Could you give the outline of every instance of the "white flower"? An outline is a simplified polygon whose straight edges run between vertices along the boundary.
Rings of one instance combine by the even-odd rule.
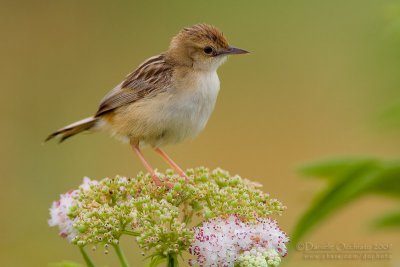
[[[286,248],[285,244],[288,240],[286,234],[280,230],[275,220],[258,218],[255,223],[244,222],[236,216],[232,215],[225,219],[221,218],[215,218],[203,223],[201,227],[194,227],[195,239],[188,251],[193,255],[196,256],[196,260],[192,261],[191,265],[197,265],[205,267],[214,266],[233,267],[243,252],[250,251],[255,248],[260,249],[264,252],[269,251],[275,251],[279,258],[278,252],[282,256],[286,255]],[[268,261],[266,253],[263,261]],[[275,257],[272,262],[276,262]]]
[[[286,256],[287,250],[285,243],[286,243],[290,240],[285,233],[280,229],[276,221],[276,220],[257,218],[258,223],[254,225],[252,231],[254,238],[259,239],[259,244],[263,247],[268,249],[272,249],[278,252],[282,256]]]
[[[87,177],[83,177],[83,183],[80,185],[78,190],[74,190],[60,195],[60,199],[58,201],[54,201],[50,210],[50,218],[48,221],[49,226],[53,227],[58,226],[60,231],[59,233],[61,237],[66,238],[70,241],[77,235],[77,231],[73,228],[74,222],[69,216],[72,207],[77,206],[81,204],[74,198],[79,195],[80,189],[84,192],[88,192],[92,186],[96,185],[100,182],[93,180]]]
[[[83,179],[83,183],[78,187],[81,189],[85,192],[85,191],[89,191],[91,187],[91,186],[99,184],[97,180],[92,180],[88,177],[85,176]]]
[[[75,190],[69,192],[65,194],[60,195],[60,199],[58,201],[54,201],[50,210],[50,218],[48,221],[49,226],[58,226],[60,231],[59,233],[61,237],[66,238],[70,241],[76,236],[76,231],[73,227],[73,221],[69,217],[70,208],[77,205],[77,201],[73,198],[78,195],[79,191]]]
[[[274,267],[279,266],[279,265],[281,261],[280,255],[275,250],[271,249],[267,250],[266,248],[258,247],[257,248],[253,248],[249,251],[246,251],[240,255],[236,263],[239,267]]]

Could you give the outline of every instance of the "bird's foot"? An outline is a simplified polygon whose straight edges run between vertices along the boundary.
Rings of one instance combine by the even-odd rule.
[[[170,190],[171,189],[174,187],[174,184],[168,181],[169,180],[163,181],[154,173],[153,172],[152,177],[153,181],[157,187],[161,187],[164,186],[168,189]]]
[[[166,162],[174,171],[182,177],[185,178],[185,182],[187,183],[190,181],[188,176],[186,174],[171,158],[161,149],[157,147],[155,150]]]
[[[163,183],[159,177],[154,173],[153,172],[152,177],[153,181],[156,185],[157,186],[159,187],[163,185]]]
[[[167,180],[168,181],[164,181],[164,186],[170,190],[174,187],[174,184],[170,182]]]

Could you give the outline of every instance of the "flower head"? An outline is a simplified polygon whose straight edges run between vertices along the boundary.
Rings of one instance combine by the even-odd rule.
[[[249,250],[251,251],[246,251],[239,256],[237,260],[236,265],[239,267],[275,267],[280,265],[281,259],[279,253],[275,251],[277,250],[271,249],[267,249],[260,247],[256,247]]]
[[[243,252],[250,251],[253,249],[261,249],[266,252],[272,250],[283,256],[286,255],[286,248],[285,243],[289,241],[285,233],[281,231],[274,220],[257,218],[255,222],[243,221],[238,216],[232,215],[226,218],[218,217],[205,222],[199,227],[195,227],[195,240],[189,249],[189,252],[196,257],[196,261],[191,261],[192,265],[209,266],[222,266],[227,267],[234,266]]]
[[[123,231],[132,219],[133,207],[131,201],[132,197],[130,193],[132,186],[130,179],[118,176],[113,179],[105,178],[100,181],[93,181],[88,178],[84,178],[84,182],[79,188],[79,194],[75,197],[80,205],[72,212],[75,217],[74,226],[78,231],[78,233],[72,242],[81,246],[88,244],[93,244],[102,243],[108,245],[118,243],[120,237]]]
[[[108,246],[118,244],[121,236],[125,234],[135,236],[138,245],[157,262],[158,257],[176,256],[190,248],[191,253],[196,256],[196,263],[202,266],[232,266],[239,263],[247,267],[255,258],[258,263],[262,258],[269,264],[279,261],[271,253],[275,252],[284,255],[286,250],[287,237],[278,227],[274,220],[266,219],[270,214],[280,214],[285,207],[277,200],[271,198],[260,190],[258,185],[238,176],[232,176],[227,172],[219,169],[210,171],[204,167],[186,171],[191,183],[169,170],[164,173],[157,173],[161,180],[168,180],[168,183],[173,184],[172,188],[154,185],[150,174],[141,173],[134,178],[129,178],[118,176],[97,181],[85,177],[83,183],[77,189],[61,196],[60,200],[55,202],[50,210],[51,215],[50,226],[59,226],[61,235],[68,238],[72,243],[81,246],[103,244],[106,250]],[[192,221],[205,221],[201,227],[193,227]]]
[[[66,238],[71,241],[75,237],[77,233],[76,229],[73,226],[74,222],[70,217],[70,211],[71,207],[77,206],[77,202],[74,197],[75,197],[79,194],[79,190],[74,190],[60,195],[60,200],[54,201],[50,210],[50,218],[48,221],[49,226],[58,226],[60,231],[59,233],[61,237]]]
[[[281,204],[278,200],[272,198],[267,194],[263,192],[259,189],[260,185],[243,178],[237,175],[232,176],[226,171],[219,169],[211,171],[205,168],[199,168],[189,172],[194,178],[196,191],[192,198],[192,205],[202,207],[199,211],[202,217],[209,219],[215,217],[230,215],[235,214],[242,218],[251,221],[258,217],[266,217],[272,214],[280,214],[286,207]]]

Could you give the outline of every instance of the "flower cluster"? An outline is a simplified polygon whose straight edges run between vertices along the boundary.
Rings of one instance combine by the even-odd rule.
[[[77,235],[77,231],[73,228],[73,220],[69,216],[71,207],[77,206],[77,202],[74,197],[78,196],[78,190],[74,190],[61,195],[59,201],[54,201],[50,210],[50,218],[47,223],[51,226],[58,226],[60,231],[59,233],[61,237],[68,238],[66,239],[71,240]]]
[[[87,192],[92,184],[97,184],[97,181],[91,181],[88,177],[84,177],[82,185],[80,185],[79,189],[68,192],[60,195],[60,199],[58,201],[54,201],[50,210],[50,218],[48,222],[49,226],[58,226],[60,231],[59,233],[61,237],[66,238],[71,241],[76,237],[78,233],[77,229],[74,224],[75,218],[74,211],[80,203],[77,199],[80,194],[80,189],[83,192]]]
[[[74,227],[79,233],[72,240],[73,243],[83,247],[87,244],[95,244],[99,243],[107,245],[117,244],[121,235],[126,227],[132,219],[131,215],[133,208],[129,191],[132,185],[127,178],[118,176],[114,179],[106,178],[100,181],[90,181],[87,177],[81,187],[80,185],[78,197],[76,197],[77,205],[71,208],[70,214],[74,219]]]
[[[280,265],[281,259],[279,254],[276,250],[272,249],[267,250],[267,249],[259,247],[254,247],[256,248],[252,248],[250,251],[246,251],[241,255],[239,256],[236,263],[238,267],[275,267]]]
[[[265,260],[271,267],[281,259],[272,252],[278,251],[281,256],[286,252],[285,243],[288,239],[278,228],[275,221],[266,218],[272,214],[280,214],[285,208],[280,202],[261,191],[258,185],[238,176],[230,176],[228,172],[219,169],[210,171],[204,167],[186,171],[190,182],[171,171],[156,174],[162,179],[173,185],[172,188],[154,185],[150,175],[141,173],[134,178],[119,177],[107,178],[97,181],[85,178],[83,183],[77,190],[61,195],[60,200],[53,203],[50,213],[49,226],[59,226],[61,236],[82,248],[88,245],[104,245],[107,251],[108,246],[118,246],[121,235],[130,235],[135,237],[140,248],[154,258],[175,257],[190,248],[192,254],[197,256],[197,263],[203,266],[216,266],[217,262],[230,266],[234,262],[240,266],[252,266],[251,263]],[[202,227],[194,227],[194,222],[204,221]],[[208,253],[207,248],[220,253]],[[236,235],[236,239],[231,238]]]
[[[280,214],[285,208],[278,200],[270,198],[269,195],[258,189],[262,186],[252,182],[237,175],[232,177],[227,171],[219,169],[209,172],[207,169],[202,168],[187,172],[194,178],[196,186],[196,194],[193,198],[193,206],[200,205],[202,208],[202,217],[207,219],[228,214],[235,214],[247,220],[252,220],[256,217],[264,218],[272,214]]]
[[[248,221],[244,221],[236,215],[231,215],[226,218],[219,217],[206,221],[199,227],[195,227],[195,240],[189,249],[190,253],[196,256],[196,260],[191,261],[191,265],[210,266],[219,266],[230,267],[240,263],[243,266],[253,266],[249,263],[256,262],[264,262],[269,265],[255,265],[258,266],[277,266],[280,261],[278,253],[282,256],[286,256],[286,248],[285,243],[289,241],[285,233],[280,230],[275,220],[257,218],[254,222]]]

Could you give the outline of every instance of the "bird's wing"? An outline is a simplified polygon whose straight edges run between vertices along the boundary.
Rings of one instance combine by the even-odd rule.
[[[107,94],[102,100],[98,110],[95,115],[95,118],[120,107],[139,100],[159,93],[166,90],[170,84],[173,70],[172,65],[167,63],[163,54],[150,58],[143,63],[134,71],[128,75],[126,79]]]

